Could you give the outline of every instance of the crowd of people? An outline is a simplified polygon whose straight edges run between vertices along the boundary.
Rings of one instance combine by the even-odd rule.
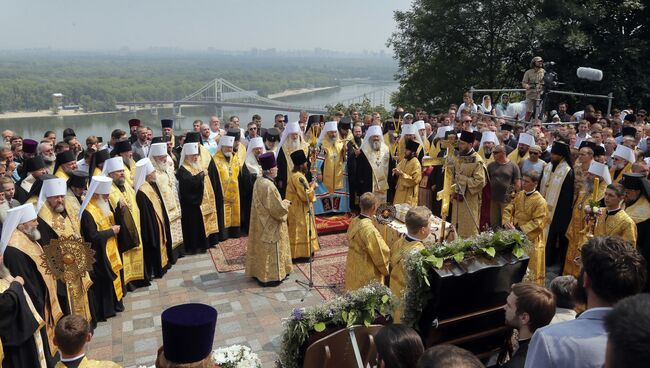
[[[650,184],[648,174],[650,129],[646,111],[616,110],[606,116],[589,105],[571,116],[562,102],[546,124],[534,119],[526,124],[509,114],[507,95],[493,108],[489,95],[477,106],[468,92],[459,108],[453,104],[446,112],[431,114],[417,108],[412,114],[399,108],[386,120],[378,112],[363,116],[357,111],[337,112],[329,117],[301,112],[297,122],[288,122],[287,115],[276,114],[271,128],[262,128],[262,118],[255,114],[244,128],[236,115],[222,125],[219,117],[194,121],[191,131],[175,133],[172,120],[161,120],[160,135],[137,119],[128,121],[128,131],[115,128],[107,142],[96,136],[85,137],[85,148],[72,129],[64,129],[62,141],[50,130],[41,137],[24,138],[7,129],[1,134],[6,145],[0,149],[0,207],[3,298],[0,307],[8,311],[0,328],[4,350],[4,367],[53,367],[58,359],[55,329],[61,317],[71,314],[71,306],[76,304],[91,328],[124,310],[124,295],[163,276],[179,257],[205,252],[227,239],[248,235],[246,274],[264,286],[278,285],[291,273],[292,263],[307,261],[320,249],[313,215],[355,212],[348,230],[349,247],[345,286],[350,291],[374,281],[382,283],[389,277],[391,289],[399,298],[405,285],[404,257],[430,239],[429,221],[432,214],[451,222],[457,237],[468,238],[488,228],[519,229],[532,243],[526,284],[513,287],[506,309],[513,308],[512,325],[519,330],[519,337],[529,352],[528,357],[515,353],[509,366],[521,366],[526,359],[556,359],[547,350],[553,335],[567,332],[541,327],[550,322],[559,301],[545,287],[547,269],[577,278],[588,293],[587,308],[612,307],[618,300],[647,289],[645,281],[647,262],[634,258],[649,255]],[[44,247],[60,237],[79,239],[90,245],[96,257],[90,271],[81,276],[81,290],[72,290],[46,270],[41,260]],[[394,244],[387,244],[372,222],[381,203],[406,204],[411,208],[405,219],[407,234]],[[632,286],[614,283],[623,271],[620,258],[606,262],[608,246],[619,258],[628,252],[637,278]],[[548,308],[525,320],[517,310]],[[618,285],[614,296],[595,285]],[[13,328],[22,329],[19,339],[5,334]],[[588,260],[603,262],[589,272]],[[532,296],[541,300],[521,302]],[[563,304],[568,313],[575,307]],[[604,319],[608,312],[594,317]]]

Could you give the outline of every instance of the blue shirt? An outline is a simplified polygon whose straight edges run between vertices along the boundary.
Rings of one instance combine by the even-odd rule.
[[[601,368],[604,363],[607,340],[607,334],[604,327],[604,318],[613,308],[592,308],[584,312],[574,320],[551,325],[538,329],[534,334],[530,343],[526,360],[525,367],[530,368],[546,367],[551,368],[577,368],[588,367]]]

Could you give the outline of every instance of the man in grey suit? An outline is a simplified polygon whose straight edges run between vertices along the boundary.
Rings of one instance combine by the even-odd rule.
[[[581,253],[582,268],[578,281],[577,302],[586,302],[587,309],[574,320],[558,323],[541,328],[535,332],[529,345],[525,367],[552,367],[557,368],[568,367],[600,367],[604,364],[608,335],[603,321],[612,310],[612,306],[622,299],[641,292],[646,282],[647,272],[644,258],[632,244],[617,237],[594,237],[582,246]]]
[[[150,143],[147,139],[147,127],[139,126],[137,130],[137,140],[132,145],[133,153],[133,157],[136,162],[143,158],[145,158],[148,156],[148,152],[150,147]]]

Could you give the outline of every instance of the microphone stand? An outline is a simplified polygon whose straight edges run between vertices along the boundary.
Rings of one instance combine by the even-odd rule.
[[[314,250],[312,239],[312,223],[315,227],[314,215],[311,203],[309,199],[309,187],[306,182],[301,179],[300,181],[304,187],[306,197],[308,201],[308,211],[309,223],[307,224],[308,230],[308,240],[310,252],[309,261],[309,277],[307,282],[300,280],[296,280],[296,284],[297,283],[302,286],[306,289],[300,302],[304,302],[307,294],[313,289],[333,289],[337,286],[332,284],[320,285],[315,285],[313,281],[313,272]],[[318,237],[317,233],[315,237]]]

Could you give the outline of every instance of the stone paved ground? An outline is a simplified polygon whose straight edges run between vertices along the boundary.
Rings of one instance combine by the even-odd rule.
[[[112,360],[126,367],[149,366],[154,364],[157,350],[162,344],[160,313],[165,309],[178,303],[199,302],[214,306],[219,311],[214,343],[214,348],[234,344],[246,344],[259,355],[264,367],[272,367],[279,349],[282,326],[281,321],[288,316],[294,307],[315,305],[323,301],[317,291],[307,292],[294,281],[306,279],[295,266],[291,276],[278,287],[262,288],[252,279],[244,276],[244,270],[218,274],[209,253],[181,258],[162,279],[155,280],[149,288],[143,288],[127,294],[124,301],[125,311],[105,322],[100,323],[88,348],[88,355],[94,359]]]

